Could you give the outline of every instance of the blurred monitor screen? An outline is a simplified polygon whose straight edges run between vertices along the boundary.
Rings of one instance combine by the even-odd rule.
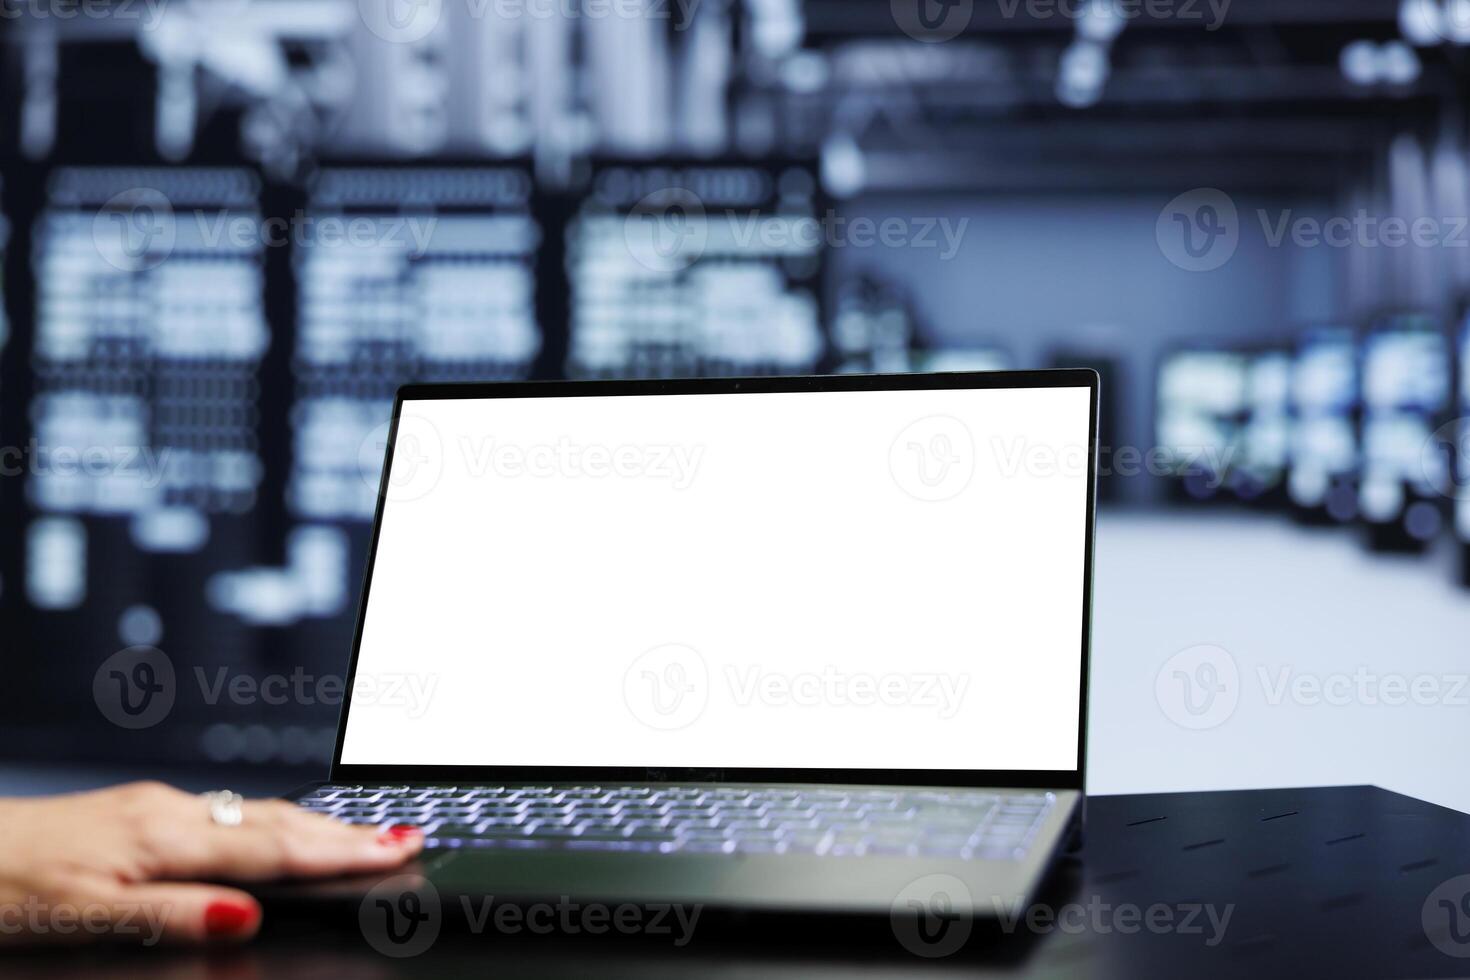
[[[1345,329],[1330,329],[1310,332],[1299,348],[1293,370],[1291,386],[1293,408],[1299,416],[1323,413],[1347,413],[1358,400],[1357,352],[1352,332]]]
[[[1443,485],[1443,460],[1436,456],[1425,457],[1441,412],[1447,407],[1451,391],[1451,361],[1449,347],[1439,332],[1406,326],[1391,326],[1373,334],[1365,341],[1363,354],[1364,412],[1362,427],[1363,472],[1359,499],[1364,516],[1378,523],[1394,521],[1412,504],[1404,489],[1411,486],[1420,495],[1434,495],[1436,484]]]
[[[1285,352],[1275,351],[1256,355],[1251,361],[1247,379],[1247,403],[1252,412],[1284,413],[1289,409],[1292,363],[1290,355]]]
[[[1247,406],[1249,361],[1242,355],[1230,351],[1178,351],[1165,357],[1160,369],[1157,399],[1157,439],[1176,469],[1210,477],[1221,478],[1225,476],[1227,452],[1236,443],[1241,430],[1242,414]]]
[[[1243,438],[1244,464],[1260,477],[1276,480],[1290,459],[1290,391],[1292,363],[1290,355],[1283,351],[1273,351],[1255,355],[1250,362],[1247,381],[1247,403],[1248,415]]]
[[[1356,495],[1342,481],[1356,471],[1359,460],[1356,424],[1353,413],[1358,401],[1358,349],[1351,329],[1330,327],[1309,330],[1300,342],[1293,362],[1290,386],[1290,471],[1287,486],[1294,504],[1306,508],[1327,507],[1336,519],[1347,520],[1357,511]]]
[[[1193,351],[1176,353],[1166,357],[1160,370],[1159,401],[1167,410],[1187,410],[1221,416],[1234,415],[1247,406],[1248,362],[1244,355],[1219,351]]]
[[[1437,412],[1445,408],[1450,392],[1451,361],[1446,341],[1437,333],[1418,331],[1389,331],[1370,336],[1365,343],[1363,359],[1363,395],[1365,406],[1370,412],[1397,409]]]

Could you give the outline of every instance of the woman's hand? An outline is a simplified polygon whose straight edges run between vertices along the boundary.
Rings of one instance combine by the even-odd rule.
[[[150,944],[161,940],[191,943],[249,938],[259,929],[260,905],[245,892],[222,885],[194,883],[203,880],[261,881],[382,871],[397,867],[422,850],[423,835],[414,828],[379,829],[344,825],[282,801],[245,802],[241,826],[216,826],[206,800],[157,783],[139,783],[88,793],[53,798],[0,800],[0,943],[75,942],[106,938]]]

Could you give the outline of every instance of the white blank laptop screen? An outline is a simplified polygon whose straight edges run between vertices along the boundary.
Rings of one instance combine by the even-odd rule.
[[[1091,392],[1078,388],[1054,388],[428,400],[405,401],[387,493],[341,760],[345,764],[992,770],[1077,770]]]

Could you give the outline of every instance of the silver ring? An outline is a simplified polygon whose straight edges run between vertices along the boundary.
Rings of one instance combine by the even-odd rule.
[[[210,818],[215,825],[227,827],[239,826],[243,821],[244,816],[243,809],[244,797],[229,790],[222,790],[201,794],[209,806]]]

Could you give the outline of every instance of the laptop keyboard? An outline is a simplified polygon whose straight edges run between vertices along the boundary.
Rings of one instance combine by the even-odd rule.
[[[882,855],[971,860],[1018,860],[1023,858],[1056,800],[1046,792],[922,791],[862,789],[795,789],[775,787],[601,786],[419,786],[327,786],[322,786],[296,802],[302,807],[354,824],[418,826],[426,835],[426,848],[563,849],[569,851],[741,854]]]

